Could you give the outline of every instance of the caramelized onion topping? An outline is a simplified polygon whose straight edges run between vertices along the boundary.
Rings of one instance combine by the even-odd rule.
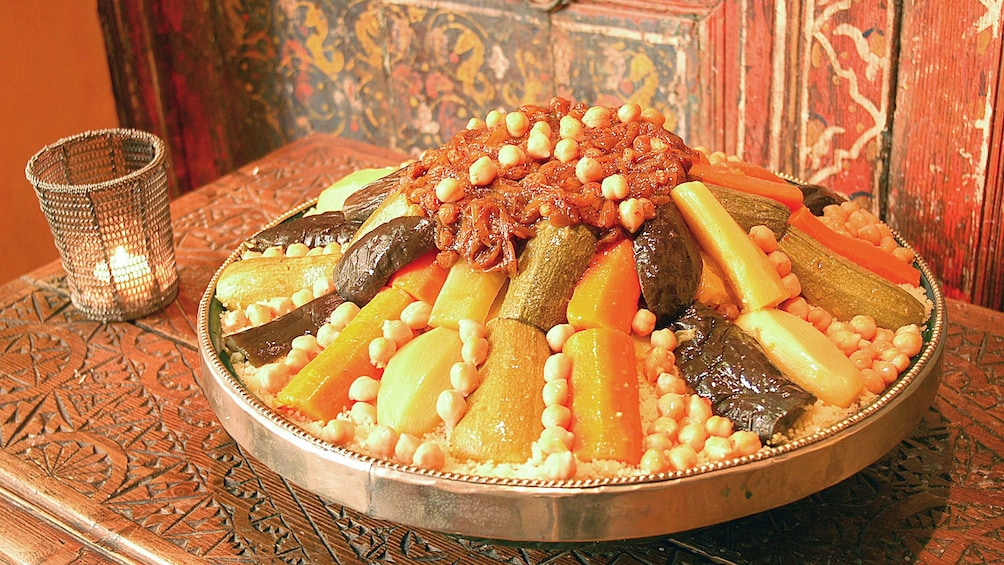
[[[534,237],[534,224],[544,217],[556,226],[584,223],[598,229],[602,239],[618,238],[623,229],[618,216],[618,201],[605,198],[601,187],[603,179],[616,174],[623,175],[629,190],[624,199],[639,199],[647,217],[654,216],[655,207],[668,201],[671,190],[686,179],[687,173],[699,154],[685,145],[680,137],[662,127],[658,120],[634,119],[624,122],[619,120],[617,108],[608,108],[609,120],[593,120],[594,110],[576,133],[577,158],[564,162],[552,156],[543,159],[532,156],[540,153],[541,134],[548,137],[552,150],[561,139],[561,118],[567,115],[582,122],[591,107],[556,97],[545,106],[526,105],[517,110],[527,118],[528,127],[508,128],[505,119],[494,125],[463,130],[444,146],[429,151],[408,167],[401,181],[408,198],[436,222],[436,243],[441,252],[440,264],[449,265],[460,256],[480,269],[517,272],[517,242]],[[464,194],[458,199],[444,203],[436,194],[436,185],[446,177],[457,180]],[[576,165],[585,157],[599,164],[600,172],[588,161],[590,172],[576,176]],[[500,164],[499,151],[504,145],[521,148],[526,159],[510,159],[507,154],[517,154],[509,147]],[[533,150],[528,152],[528,141],[533,137]],[[493,163],[479,162],[486,155]]]

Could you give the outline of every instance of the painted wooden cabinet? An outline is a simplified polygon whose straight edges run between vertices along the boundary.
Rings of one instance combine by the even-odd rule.
[[[997,109],[1001,61],[1001,6],[983,1],[711,0],[223,0],[219,2],[99,0],[122,122],[156,132],[170,141],[179,192],[201,185],[290,141],[317,132],[336,134],[415,154],[449,139],[470,117],[562,96],[607,106],[629,101],[660,109],[687,143],[728,152],[846,193],[882,215],[932,263],[949,295],[1000,309],[1004,295],[1000,113]]]

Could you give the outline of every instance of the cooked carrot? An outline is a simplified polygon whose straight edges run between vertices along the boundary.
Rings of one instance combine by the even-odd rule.
[[[639,403],[638,378],[633,340],[628,334],[608,328],[592,328],[575,333],[565,343],[562,351],[572,359],[572,375],[569,382],[570,406],[572,414],[570,429],[574,436],[573,450],[580,460],[612,459],[637,465],[641,457],[643,437]]]
[[[693,179],[766,197],[782,202],[793,211],[802,205],[802,192],[798,187],[784,182],[777,182],[743,174],[737,174],[716,166],[696,163],[690,169],[688,176]]]
[[[635,267],[633,246],[631,240],[624,239],[594,256],[585,272],[576,285],[567,307],[567,321],[577,329],[604,327],[618,330],[624,333],[630,333],[632,320],[637,310],[638,300],[641,293],[639,279]]]
[[[417,300],[421,300],[429,304],[434,303],[446,279],[448,270],[441,267],[436,261],[438,250],[432,250],[399,270],[390,278],[389,286],[403,290]]]
[[[711,166],[733,174],[742,174],[747,176],[784,184],[789,184],[785,180],[772,171],[758,165],[743,161],[725,161]]]
[[[298,372],[277,395],[277,404],[298,410],[311,419],[326,421],[332,419],[349,406],[348,390],[355,379],[361,376],[380,378],[382,371],[370,362],[369,343],[383,334],[383,321],[390,319],[398,319],[405,307],[414,301],[405,291],[394,288],[385,288],[363,307],[338,335],[336,339]]]
[[[827,226],[807,208],[803,206],[791,213],[789,224],[798,228],[837,254],[880,276],[896,284],[909,284],[917,287],[920,282],[920,271],[899,259],[892,254],[866,241],[836,232]]]

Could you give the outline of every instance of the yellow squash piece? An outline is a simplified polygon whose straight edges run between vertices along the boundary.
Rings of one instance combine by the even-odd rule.
[[[474,269],[465,260],[458,260],[450,269],[431,311],[429,324],[434,327],[442,326],[457,329],[460,319],[472,319],[482,322],[486,321],[489,311],[507,278],[505,272],[488,272]]]
[[[755,338],[765,351],[769,359],[791,380],[826,403],[845,408],[854,403],[862,392],[863,380],[858,370],[832,341],[809,323],[790,313],[775,309],[768,309],[742,313],[735,322],[741,329]]]
[[[467,412],[451,433],[451,452],[457,459],[509,463],[524,463],[532,457],[531,446],[539,437],[543,429],[541,421],[544,405],[542,396],[544,364],[550,353],[544,333],[538,329],[517,320],[496,318],[488,323],[489,356],[480,369],[482,383],[469,398]]]
[[[267,300],[277,297],[288,297],[302,289],[311,289],[315,280],[326,277],[330,281],[333,277],[334,266],[340,259],[340,253],[296,257],[256,257],[233,262],[224,269],[216,285],[216,297],[227,310],[237,310],[242,309],[253,303]]]
[[[357,170],[343,177],[322,191],[318,197],[316,208],[318,212],[340,211],[347,197],[374,181],[388,175],[396,169],[389,167],[383,168],[369,168]]]
[[[370,342],[383,335],[383,321],[399,319],[402,311],[413,299],[401,289],[385,288],[364,306],[339,334],[335,340],[297,373],[277,395],[277,404],[294,409],[313,419],[324,421],[332,419],[349,406],[348,390],[355,379],[361,376],[380,378],[382,371],[370,362],[369,349]]]
[[[763,252],[750,238],[702,182],[694,181],[681,184],[673,189],[672,197],[692,232],[704,250],[723,270],[735,296],[740,300],[742,311],[752,311],[776,306],[789,297],[789,292],[781,281],[780,277]]]

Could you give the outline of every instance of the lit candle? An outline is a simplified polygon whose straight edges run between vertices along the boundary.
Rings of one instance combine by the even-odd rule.
[[[122,246],[117,246],[108,262],[102,261],[95,266],[94,274],[95,278],[104,283],[114,283],[116,290],[124,294],[127,301],[131,302],[149,300],[152,296],[154,284],[153,274],[148,261],[145,255],[132,255]]]

